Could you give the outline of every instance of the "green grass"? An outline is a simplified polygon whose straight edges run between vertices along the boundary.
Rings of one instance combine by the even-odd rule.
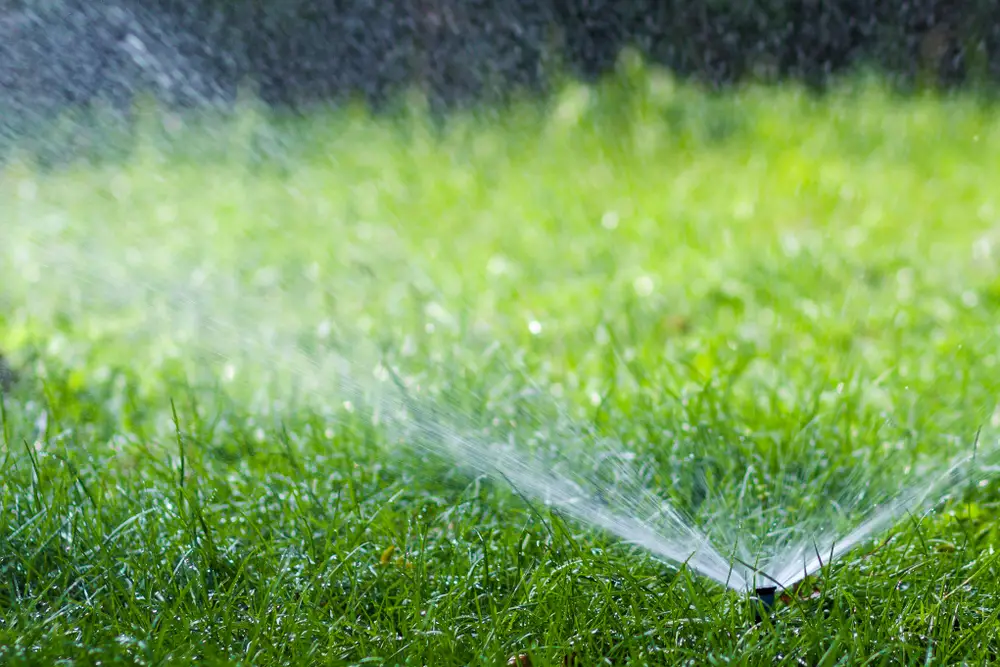
[[[585,664],[979,664],[996,660],[998,646],[997,484],[958,494],[940,513],[901,525],[887,546],[856,550],[817,577],[818,597],[780,605],[771,621],[757,626],[748,600],[524,501],[508,489],[389,448],[379,427],[323,393],[323,373],[297,364],[290,342],[317,347],[317,329],[340,345],[361,339],[386,341],[414,376],[479,416],[510,415],[529,380],[556,397],[587,430],[614,436],[655,467],[666,493],[682,494],[692,456],[721,465],[723,479],[752,463],[766,473],[803,467],[837,472],[874,464],[896,448],[936,460],[1000,429],[997,327],[1000,320],[1000,115],[970,98],[897,98],[862,83],[817,99],[790,88],[752,88],[718,97],[680,86],[655,73],[633,71],[593,89],[570,86],[550,105],[519,103],[494,115],[468,113],[434,123],[415,110],[377,119],[351,108],[291,120],[247,108],[233,120],[165,121],[150,111],[132,152],[42,170],[26,152],[0,171],[0,225],[8,235],[0,254],[0,342],[22,379],[4,401],[0,503],[0,663],[19,664],[503,664],[515,653],[530,652],[533,665],[560,664],[573,653]],[[167,321],[151,306],[181,293],[170,312],[217,325],[193,339],[187,324]],[[46,240],[33,256],[15,255],[37,233]],[[230,364],[230,381],[218,381],[219,354]],[[142,260],[131,266],[119,260],[130,246]]]

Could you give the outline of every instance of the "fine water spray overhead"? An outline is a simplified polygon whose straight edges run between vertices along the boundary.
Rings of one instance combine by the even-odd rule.
[[[408,357],[404,346],[376,342],[374,330],[355,309],[370,297],[371,280],[399,281],[378,291],[405,302],[408,285],[432,285],[385,228],[368,233],[367,250],[352,250],[370,269],[360,273],[343,270],[330,285],[307,277],[319,271],[314,264],[296,267],[308,279],[282,278],[266,267],[250,270],[248,282],[233,280],[231,267],[244,271],[255,265],[255,256],[219,255],[172,234],[170,227],[141,226],[141,232],[80,224],[69,211],[50,211],[47,217],[12,218],[1,278],[7,292],[34,295],[18,307],[24,326],[49,326],[68,313],[95,335],[115,338],[128,353],[157,364],[175,358],[222,376],[232,392],[242,391],[264,411],[290,405],[292,394],[322,410],[364,410],[392,447],[387,454],[417,453],[400,459],[402,465],[417,465],[427,456],[451,462],[463,470],[507,484],[527,502],[547,506],[586,527],[605,532],[674,567],[685,567],[732,590],[754,594],[769,607],[776,593],[821,570],[861,544],[886,533],[902,519],[917,516],[995,471],[996,446],[988,441],[960,453],[947,463],[889,456],[880,467],[802,468],[811,458],[808,443],[768,469],[733,450],[731,461],[708,460],[694,440],[660,442],[673,448],[671,476],[661,474],[662,457],[649,445],[638,447],[581,425],[564,406],[503,359],[495,347],[478,355],[490,356],[502,379],[477,395],[470,389],[453,396],[428,370]]]

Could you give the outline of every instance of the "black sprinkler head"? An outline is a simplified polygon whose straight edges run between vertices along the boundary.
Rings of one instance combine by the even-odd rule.
[[[772,587],[760,587],[756,588],[755,593],[757,598],[762,604],[765,609],[770,609],[774,604],[776,591],[776,587],[770,586]]]
[[[776,587],[759,587],[755,589],[755,597],[758,603],[755,613],[755,623],[758,624],[762,622],[763,616],[768,615],[774,604],[775,599]]]

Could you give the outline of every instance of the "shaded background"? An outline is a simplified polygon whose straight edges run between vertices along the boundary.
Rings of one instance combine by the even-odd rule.
[[[233,100],[239,84],[252,82],[261,98],[272,104],[295,105],[359,95],[376,104],[401,86],[421,86],[436,106],[504,96],[516,89],[543,90],[554,70],[590,78],[607,73],[626,44],[679,75],[721,85],[752,78],[792,77],[820,87],[834,74],[861,66],[879,70],[904,87],[922,81],[948,86],[1000,81],[1000,9],[996,2],[969,0],[642,0],[619,2],[595,0],[214,0],[114,0],[106,4],[78,0],[6,0],[0,3],[0,85],[4,110],[39,113],[96,98],[122,105],[138,90],[149,90],[170,103],[185,104]]]

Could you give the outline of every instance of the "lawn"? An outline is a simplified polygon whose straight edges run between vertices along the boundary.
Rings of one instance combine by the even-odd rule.
[[[143,105],[135,134],[102,122],[87,132],[65,123],[8,158],[0,173],[0,348],[20,378],[4,396],[0,505],[0,662],[7,664],[500,664],[521,653],[532,664],[983,664],[998,654],[1000,485],[955,483],[935,514],[913,516],[826,566],[759,624],[747,596],[657,558],[504,483],[451,462],[434,440],[461,431],[476,451],[491,452],[493,439],[522,441],[535,450],[626,453],[639,482],[703,521],[715,516],[732,540],[740,507],[753,506],[740,539],[763,535],[772,519],[792,524],[847,522],[917,470],[978,446],[986,458],[999,445],[1000,114],[972,96],[895,96],[862,79],[817,98],[793,87],[753,87],[714,95],[635,66],[598,86],[565,85],[549,103],[525,101],[433,118],[413,101],[377,117],[354,105],[295,117],[265,111],[248,100],[233,118],[175,115]],[[338,362],[369,370],[386,360],[421,404],[422,440],[366,406],[338,382]],[[56,153],[71,138],[85,149],[55,165],[39,164],[39,144]]]

